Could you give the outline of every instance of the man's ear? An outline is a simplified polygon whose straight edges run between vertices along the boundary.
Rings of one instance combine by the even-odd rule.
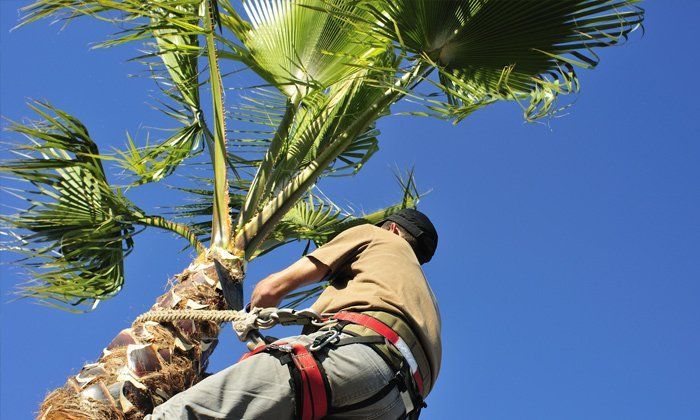
[[[401,236],[398,226],[395,222],[391,222],[389,225],[389,231],[397,235]]]

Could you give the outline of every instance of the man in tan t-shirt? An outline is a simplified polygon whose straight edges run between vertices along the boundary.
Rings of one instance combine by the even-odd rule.
[[[305,335],[279,340],[288,343],[300,343],[315,350],[314,355],[327,379],[329,402],[328,418],[391,418],[416,417],[423,399],[431,390],[439,372],[441,356],[440,318],[436,300],[421,270],[421,265],[431,259],[437,246],[437,232],[428,217],[414,209],[404,209],[390,216],[379,226],[364,224],[345,230],[327,243],[280,272],[270,275],[257,284],[251,296],[251,307],[276,307],[287,294],[299,287],[327,278],[331,281],[311,308],[320,313],[359,313],[370,316],[391,328],[400,339],[392,344],[367,327],[341,321],[320,331],[306,331]],[[248,358],[208,378],[156,408],[151,418],[263,418],[286,419],[301,416],[298,393],[290,376],[290,370],[278,360],[279,355],[262,352]],[[413,391],[407,400],[406,383]],[[317,418],[306,413],[304,418]]]

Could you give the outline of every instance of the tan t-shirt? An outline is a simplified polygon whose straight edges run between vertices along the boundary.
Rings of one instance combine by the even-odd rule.
[[[441,322],[436,300],[426,280],[416,256],[407,241],[390,231],[368,224],[364,224],[346,230],[324,245],[307,255],[328,266],[334,275],[333,281],[322,293],[311,308],[320,313],[332,313],[344,310],[378,310],[397,314],[407,321],[420,341],[429,361],[431,374],[434,383],[440,368],[441,354]]]

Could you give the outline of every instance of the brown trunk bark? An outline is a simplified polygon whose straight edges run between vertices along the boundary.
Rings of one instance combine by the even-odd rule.
[[[217,344],[220,325],[210,321],[197,322],[189,320],[171,322],[134,322],[131,327],[121,331],[103,351],[102,356],[94,363],[86,364],[78,374],[69,378],[64,386],[51,392],[41,405],[38,419],[88,419],[92,420],[113,419],[139,419],[152,412],[153,408],[176,394],[190,387],[202,379],[209,357]],[[179,309],[227,309],[220,287],[221,276],[226,276],[235,282],[242,282],[243,274],[239,266],[229,267],[219,259],[201,256],[185,270],[175,277],[172,288],[158,299],[150,310]]]

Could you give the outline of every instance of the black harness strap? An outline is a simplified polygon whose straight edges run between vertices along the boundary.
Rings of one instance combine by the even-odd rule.
[[[397,374],[382,388],[376,393],[370,397],[362,401],[355,403],[339,407],[333,407],[329,410],[329,414],[335,414],[342,413],[359,409],[369,406],[379,401],[391,392],[395,387],[399,386],[399,382],[403,378],[399,378]]]
[[[301,418],[302,408],[302,402],[301,393],[303,389],[303,383],[300,371],[296,367],[292,360],[290,353],[271,352],[272,355],[276,356],[282,365],[287,365],[291,377],[289,382],[295,397],[294,399],[295,403],[295,414],[294,418],[297,419]]]
[[[328,414],[337,414],[356,410],[367,407],[379,401],[387,395],[396,387],[400,393],[407,393],[414,407],[412,411],[406,414],[400,418],[417,419],[421,409],[427,406],[415,388],[409,367],[397,349],[390,352],[396,354],[397,360],[390,360],[376,345],[387,344],[387,340],[382,335],[372,335],[366,336],[358,335],[352,332],[342,330],[349,323],[341,321],[329,330],[328,335],[342,332],[351,336],[328,341],[322,335],[315,340],[323,343],[323,347],[335,348],[352,344],[366,344],[390,367],[395,371],[395,375],[384,387],[368,398],[359,402],[339,407],[334,407],[329,403],[329,409]]]
[[[384,338],[380,336],[353,336],[349,337],[345,337],[341,338],[335,343],[328,344],[332,347],[340,347],[345,345],[356,344],[383,344],[386,342]]]

